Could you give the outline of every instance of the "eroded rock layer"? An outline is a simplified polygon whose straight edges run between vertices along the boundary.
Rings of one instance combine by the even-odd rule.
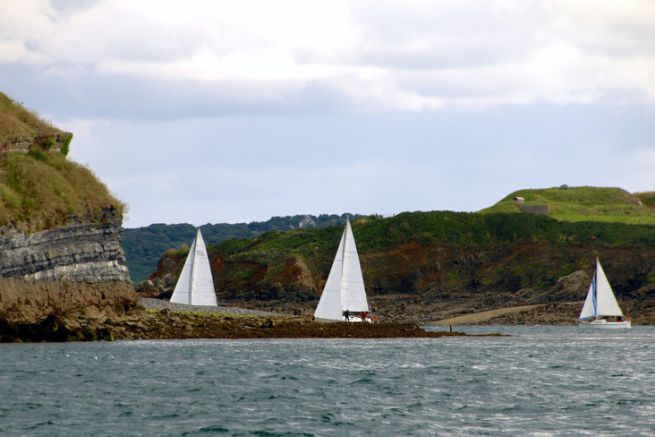
[[[107,326],[113,323],[126,323],[131,318],[137,321],[141,313],[137,305],[136,296],[129,282],[84,283],[65,281],[26,281],[18,279],[0,279],[0,341],[52,341],[112,339],[114,334]]]
[[[62,280],[78,282],[95,283],[118,281],[129,281],[129,276],[122,250],[119,243],[121,228],[121,220],[107,212],[104,223],[84,224],[79,223],[31,234],[19,232],[10,228],[4,228],[0,236],[0,276],[30,280]]]

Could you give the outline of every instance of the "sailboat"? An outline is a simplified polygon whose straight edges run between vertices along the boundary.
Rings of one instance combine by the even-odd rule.
[[[209,260],[205,244],[200,229],[198,229],[181,273],[179,277],[172,296],[170,302],[192,305],[207,306],[217,306],[217,302]]]
[[[596,259],[596,269],[593,277],[582,309],[579,318],[580,324],[608,329],[623,329],[631,328],[631,320],[625,320],[622,310],[619,306],[608,280],[598,259]]]
[[[370,311],[367,300],[363,278],[355,241],[351,227],[350,222],[347,220],[332,266],[318,304],[314,314],[315,318],[353,322],[372,321],[368,315]]]

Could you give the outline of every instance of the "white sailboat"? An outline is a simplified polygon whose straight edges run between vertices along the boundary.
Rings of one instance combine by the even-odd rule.
[[[349,312],[347,320],[359,322],[363,321],[372,322],[368,315],[370,311],[367,301],[363,278],[355,241],[349,221],[347,221],[342,237],[323,291],[314,314],[315,318],[344,321]]]
[[[622,311],[617,301],[607,278],[598,259],[596,259],[596,269],[593,277],[582,309],[579,317],[580,323],[585,325],[609,329],[622,329],[631,327],[631,320],[625,320]]]
[[[181,273],[179,277],[172,296],[170,302],[192,305],[209,306],[217,306],[217,302],[209,260],[205,244],[200,229],[198,229],[196,237],[193,242]]]

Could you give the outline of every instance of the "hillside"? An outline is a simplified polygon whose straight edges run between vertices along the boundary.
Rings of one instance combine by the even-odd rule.
[[[73,134],[60,130],[41,120],[34,114],[0,92],[0,226],[10,225],[20,231],[37,232],[69,224],[72,220],[90,223],[103,221],[107,210],[113,210],[117,216],[122,216],[123,205],[111,195],[106,187],[87,168],[66,159]]]
[[[642,321],[655,322],[655,226],[592,222],[566,222],[531,214],[418,212],[400,214],[392,218],[366,217],[353,223],[367,290],[372,304],[386,319],[430,321],[473,312],[511,306],[583,301],[595,258],[600,257],[620,299],[628,310],[635,309]],[[270,232],[255,238],[225,241],[209,247],[218,299],[236,305],[311,314],[324,284],[342,231],[341,226],[319,229]],[[154,278],[175,277],[181,269],[186,253],[182,251],[170,251],[160,262]]]
[[[638,193],[632,194],[619,188],[585,187],[564,187],[540,189],[526,189],[513,192],[491,207],[480,211],[482,214],[495,213],[512,213],[531,212],[543,213],[547,208],[547,215],[558,220],[575,222],[584,221],[610,222],[632,224],[655,224],[655,193]]]
[[[153,224],[146,227],[124,229],[123,233],[122,246],[125,252],[127,262],[132,280],[136,282],[142,281],[155,271],[159,258],[164,251],[174,248],[180,248],[191,243],[195,235],[195,227],[189,224]],[[208,224],[201,226],[204,239],[207,244],[217,243],[224,240],[236,238],[250,238],[274,230],[289,230],[303,228],[320,228],[344,224],[346,217],[357,219],[360,215],[354,214],[331,215],[323,214],[318,216],[308,215],[300,215],[281,217],[273,217],[267,221],[259,222],[229,224],[225,223],[213,224]]]
[[[26,142],[31,142],[35,138],[39,139],[66,138],[69,143],[72,137],[72,134],[64,132],[56,128],[49,123],[41,119],[37,114],[30,111],[0,91],[0,146],[4,150],[16,143]]]

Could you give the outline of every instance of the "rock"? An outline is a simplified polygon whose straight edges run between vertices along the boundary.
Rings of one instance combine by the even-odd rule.
[[[118,281],[129,282],[129,276],[123,252],[119,243],[121,228],[121,218],[115,216],[115,212],[107,209],[101,223],[77,224],[29,234],[20,232],[11,227],[6,226],[0,229],[0,277],[22,278],[28,280],[65,280],[78,282],[95,283]]]
[[[262,328],[271,328],[275,326],[274,322],[270,319],[267,319],[267,320],[259,326]]]
[[[139,291],[144,290],[142,291],[147,291],[151,290],[155,288],[153,281],[149,280],[146,280],[138,284],[139,289],[137,290]]]
[[[586,274],[584,270],[578,270],[570,274],[559,278],[557,282],[558,286],[563,290],[570,291],[577,291],[585,286],[589,279],[588,275]]]
[[[176,284],[177,280],[172,274],[168,273],[160,280],[162,285],[166,290],[174,288]]]

